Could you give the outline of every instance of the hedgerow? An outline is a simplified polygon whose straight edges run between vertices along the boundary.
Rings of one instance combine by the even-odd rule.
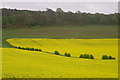
[[[94,59],[94,56],[92,55],[86,54],[82,54],[78,57],[81,58],[85,58],[90,59]]]

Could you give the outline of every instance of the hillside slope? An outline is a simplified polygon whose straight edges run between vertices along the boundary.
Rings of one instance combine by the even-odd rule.
[[[82,54],[90,54],[95,55],[93,56],[97,59],[102,59],[100,58],[104,55],[110,55],[117,58],[118,56],[118,41],[117,37],[116,39],[47,39],[47,38],[42,39],[38,38],[40,39],[34,38],[29,39],[27,38],[21,38],[23,39],[17,38],[19,39],[15,38],[17,39],[9,39],[7,40],[11,45],[19,47],[19,46],[22,47],[36,48],[36,49],[38,48],[44,50],[44,51],[53,52],[56,50],[60,52],[60,53],[64,55],[65,52],[66,54],[66,52],[71,54],[71,55],[75,57],[79,57]]]
[[[2,54],[3,60],[3,70],[2,68],[3,73],[3,75],[2,73],[3,78],[14,78],[12,77],[19,78],[116,78],[118,77],[117,60],[112,60],[114,61],[109,60],[103,61],[105,60],[91,60],[75,58],[70,58],[62,56],[52,55],[54,54],[48,54],[40,52],[32,51],[21,50],[12,48],[3,48],[3,56]]]

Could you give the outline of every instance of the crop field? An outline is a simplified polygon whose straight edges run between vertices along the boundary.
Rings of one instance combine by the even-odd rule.
[[[29,51],[16,49],[12,48],[3,48],[3,72],[2,77],[5,78],[116,78],[118,77],[117,60],[90,60],[86,59],[70,58],[67,57],[54,55],[40,52]]]
[[[8,39],[7,41],[12,45],[17,47],[21,46],[19,47],[25,47],[25,48],[29,47],[32,48],[41,49],[45,51],[52,52],[54,52],[56,50],[60,52],[62,54],[66,53],[70,53],[73,55],[71,56],[78,57],[81,55],[79,54],[90,54],[94,55],[96,59],[99,59],[103,56],[101,55],[112,55],[110,56],[118,57],[118,39]]]
[[[25,47],[39,48],[45,51],[53,52],[53,51],[57,50],[62,54],[64,54],[64,52],[69,52],[74,57],[69,57],[61,56],[53,54],[46,53],[37,51],[32,51],[24,50],[13,48],[2,48],[3,54],[3,73],[2,77],[5,78],[117,78],[118,76],[118,51],[117,53],[118,47],[118,39],[35,39],[37,38],[30,39],[22,38],[24,39],[19,39],[15,38],[17,39],[9,39],[7,40],[11,45]],[[79,57],[80,54],[84,54],[85,53],[91,54],[95,56],[95,59],[91,60],[92,59],[87,59],[77,58],[75,57]],[[101,59],[102,55],[106,55],[104,54],[109,55],[116,57],[116,60],[103,60]]]
[[[40,27],[32,28],[26,29],[28,28],[20,29],[3,29],[2,32],[2,54],[2,78],[117,78],[118,76],[118,38],[117,40],[118,34],[118,27],[113,25],[109,26],[105,25],[90,25],[86,26],[76,26],[72,27],[68,26],[64,27],[53,27]],[[14,48],[10,45],[24,47],[37,48],[42,49],[42,52],[38,51],[33,51],[25,50]],[[52,53],[56,50],[59,51],[63,56],[65,52],[72,54],[71,55],[71,57],[62,56],[53,54],[45,53],[48,52]],[[95,59],[91,59],[77,58],[82,54],[91,54],[93,55]],[[101,59],[102,55],[110,55],[116,58],[115,60],[103,60]]]

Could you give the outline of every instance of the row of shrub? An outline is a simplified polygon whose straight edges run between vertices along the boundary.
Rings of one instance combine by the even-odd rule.
[[[25,50],[36,51],[43,51],[41,49],[31,48],[28,47],[24,48],[26,47],[22,47],[18,46],[20,47],[14,47],[16,48]]]
[[[94,59],[94,56],[90,54],[82,54],[78,57],[80,58],[93,59]],[[111,56],[103,55],[102,58],[103,60],[112,59],[116,59],[116,58]],[[64,56],[69,57],[71,57],[71,54],[69,53],[65,53]],[[59,55],[61,54],[57,51],[55,51],[54,54]]]
[[[71,57],[71,54],[69,53],[65,53],[64,56]],[[57,51],[55,51],[54,54],[59,55],[61,54]]]
[[[20,47],[14,47],[16,48],[25,50],[36,51],[43,51],[41,49],[31,48],[28,47],[24,48],[26,47],[22,47],[18,46]],[[80,58],[93,59],[94,59],[94,56],[89,54],[82,54],[78,57]],[[113,59],[117,59],[116,58],[111,56],[103,55],[102,58],[104,60],[106,60],[111,59],[109,60]],[[71,54],[69,53],[65,53],[64,56],[69,57],[71,57]],[[59,55],[61,54],[57,51],[55,51],[54,54]]]
[[[116,59],[116,58],[111,56],[103,55],[102,58],[103,60],[110,59],[111,60],[112,59]]]
[[[92,55],[86,54],[82,54],[78,57],[81,58],[85,58],[90,59],[94,59],[94,56]]]

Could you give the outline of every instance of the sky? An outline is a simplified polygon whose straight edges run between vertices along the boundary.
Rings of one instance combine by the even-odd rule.
[[[98,1],[94,2],[95,1],[91,2],[72,2],[68,1],[70,2],[3,2],[2,5],[2,9],[3,7],[6,8],[16,9],[15,8],[17,9],[32,10],[36,11],[40,10],[41,11],[45,11],[47,7],[48,8],[49,8],[55,11],[57,7],[58,8],[62,8],[65,12],[69,11],[76,12],[78,11],[90,13],[105,13],[103,14],[117,13],[118,11],[118,2],[111,2],[113,1],[109,2],[96,2]]]

